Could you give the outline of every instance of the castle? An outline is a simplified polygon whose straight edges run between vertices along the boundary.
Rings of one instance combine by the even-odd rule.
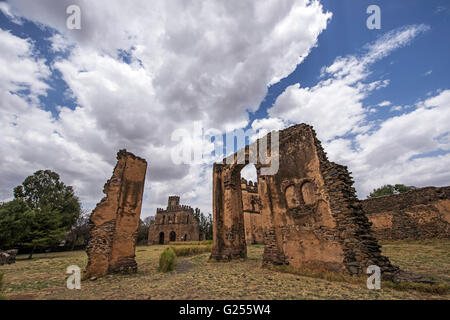
[[[201,240],[199,224],[194,215],[194,210],[192,207],[185,205],[180,205],[180,196],[169,196],[168,201],[168,205],[166,209],[158,208],[156,213],[155,220],[150,226],[148,236],[148,244],[167,244],[171,241],[197,241]]]

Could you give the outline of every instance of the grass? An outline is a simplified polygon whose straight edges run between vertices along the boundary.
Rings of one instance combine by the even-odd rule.
[[[20,255],[14,264],[0,266],[0,272],[5,274],[3,295],[8,299],[236,299],[423,299],[450,299],[450,295],[439,290],[411,288],[407,285],[397,286],[383,282],[380,290],[368,290],[364,282],[328,274],[316,275],[301,271],[297,274],[277,271],[262,267],[263,245],[248,246],[248,259],[232,261],[227,263],[208,263],[210,253],[206,252],[192,256],[177,257],[177,265],[173,272],[165,273],[158,272],[160,255],[169,246],[157,245],[155,246],[137,246],[136,255],[139,270],[136,274],[126,274],[108,275],[93,281],[82,281],[80,290],[69,290],[66,286],[67,275],[65,273],[67,266],[75,264],[83,270],[87,262],[87,257],[84,251],[36,254],[33,260],[22,260]],[[392,262],[405,270],[428,276],[444,284],[450,284],[449,272],[450,268],[450,240],[432,240],[430,241],[396,242],[383,243],[382,252],[389,257]],[[183,269],[183,265],[190,267]]]
[[[1,294],[3,291],[3,280],[4,274],[2,273],[0,273],[0,300],[5,300],[5,296],[4,298]]]
[[[189,246],[196,245],[212,245],[212,240],[204,240],[202,241],[173,241],[169,242],[169,245],[180,245],[184,246],[189,245]]]
[[[212,248],[212,244],[208,244],[210,245],[201,245],[181,246],[174,246],[170,248],[175,252],[176,256],[180,257],[183,256],[190,256],[199,254],[207,252],[211,252]]]

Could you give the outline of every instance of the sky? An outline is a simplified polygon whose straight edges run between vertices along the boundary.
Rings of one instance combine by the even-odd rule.
[[[178,144],[173,138],[174,132],[192,133],[196,124],[207,130],[221,134],[236,129],[253,129],[262,132],[282,129],[297,123],[307,123],[314,127],[330,160],[348,166],[354,178],[358,197],[363,199],[375,188],[385,184],[401,183],[418,187],[450,185],[450,97],[449,56],[450,6],[448,1],[429,0],[365,1],[346,0],[334,1],[278,0],[256,1],[183,0],[121,1],[11,0],[0,3],[0,202],[12,199],[13,188],[38,169],[50,169],[60,174],[62,181],[73,186],[85,210],[92,210],[102,197],[103,184],[111,177],[117,151],[124,148],[146,159],[149,163],[145,185],[142,217],[154,215],[157,207],[166,207],[169,194],[181,195],[181,202],[211,213],[212,191],[211,157],[200,163],[174,163],[172,155]],[[81,14],[80,29],[68,29],[66,7],[78,4]],[[366,22],[370,15],[366,11],[370,5],[378,5],[381,13],[380,29],[368,29]],[[211,144],[192,134],[185,144],[210,148]],[[248,165],[241,174],[248,179],[255,179],[255,169]]]

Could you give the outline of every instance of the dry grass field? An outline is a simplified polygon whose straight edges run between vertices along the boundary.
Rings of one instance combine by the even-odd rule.
[[[380,290],[368,290],[364,283],[355,283],[339,281],[331,281],[310,277],[274,271],[261,267],[262,245],[255,245],[248,248],[248,260],[236,261],[226,263],[208,262],[209,253],[204,253],[194,256],[178,258],[176,271],[165,273],[158,272],[158,263],[159,255],[167,246],[140,246],[135,250],[139,269],[138,274],[124,275],[110,275],[93,281],[89,280],[82,281],[80,290],[70,290],[66,288],[66,268],[70,265],[77,265],[83,270],[87,262],[87,257],[84,251],[38,254],[31,260],[25,260],[26,256],[19,256],[16,264],[0,266],[0,273],[4,273],[4,284],[3,295],[8,299],[446,299],[450,298],[449,294],[426,293],[415,290],[400,290],[384,287]],[[450,284],[450,240],[430,240],[428,241],[407,241],[383,243],[383,253],[389,257],[393,263],[407,270],[431,277],[436,280]]]

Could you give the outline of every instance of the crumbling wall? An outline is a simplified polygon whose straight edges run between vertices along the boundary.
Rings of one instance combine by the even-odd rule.
[[[312,127],[302,124],[279,131],[279,171],[273,175],[260,175],[263,164],[256,163],[264,240],[263,263],[280,264],[288,264],[294,267],[357,274],[364,274],[368,265],[380,266],[384,279],[392,279],[400,271],[381,255],[380,247],[371,232],[369,222],[362,209],[360,201],[356,198],[352,180],[346,167],[328,161]],[[213,170],[213,208],[214,218],[213,233],[214,237],[211,258],[218,260],[227,260],[239,257],[246,257],[245,234],[240,171],[248,162],[240,164],[236,153],[234,163],[215,163]],[[249,148],[245,147],[246,161]],[[266,146],[270,146],[270,135]],[[261,147],[260,138],[256,143]]]
[[[189,206],[179,204],[179,197],[172,196],[169,197],[167,209],[158,208],[155,220],[150,226],[148,236],[148,244],[152,245],[155,244],[167,244],[171,241],[170,236],[173,232],[175,236],[175,241],[200,241],[200,230],[198,221],[195,218],[193,212],[195,211]],[[161,233],[163,234],[161,239]]]
[[[137,272],[137,264],[135,260],[135,248],[140,216],[147,163],[144,159],[140,158],[125,150],[120,150],[117,154],[117,162],[110,180],[105,184],[103,192],[107,195],[97,205],[90,217],[90,241],[87,247],[88,263],[85,276],[102,275],[113,272]]]
[[[377,239],[382,240],[393,240],[412,239],[416,240],[438,238],[450,238],[450,187],[426,187],[395,195],[385,196],[368,199],[361,201],[363,208],[372,224],[372,229]]]

